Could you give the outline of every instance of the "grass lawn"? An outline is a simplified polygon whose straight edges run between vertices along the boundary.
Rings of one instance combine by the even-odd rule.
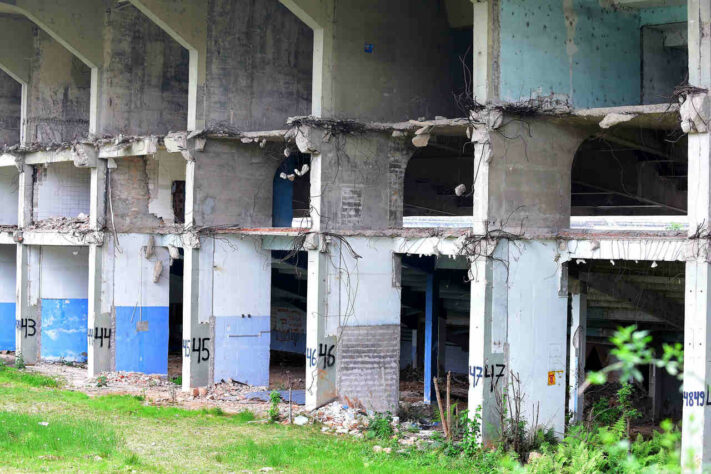
[[[448,456],[434,451],[423,453],[412,451],[402,454],[390,453],[375,453],[372,448],[375,443],[321,434],[318,426],[298,427],[253,423],[254,417],[249,411],[232,416],[216,410],[190,411],[172,407],[146,406],[140,397],[122,396],[104,396],[91,398],[82,393],[63,390],[57,380],[0,366],[0,471],[144,471],[157,472],[194,471],[224,471],[258,470],[268,466],[277,471],[320,472],[410,472],[414,471],[445,472],[471,470],[466,458]]]

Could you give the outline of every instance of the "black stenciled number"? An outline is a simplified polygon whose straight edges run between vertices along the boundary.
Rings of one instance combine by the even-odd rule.
[[[24,318],[16,322],[16,326],[22,331],[24,331],[24,338],[36,336],[36,324],[34,319],[26,319]],[[31,333],[29,332],[31,329]]]
[[[96,327],[93,331],[93,338],[100,341],[100,347],[104,348],[104,339],[107,339],[108,343],[108,348],[111,348],[111,340],[112,328],[103,328]],[[90,329],[90,334],[92,332]]]
[[[209,349],[207,343],[211,338],[193,338],[192,343],[192,352],[198,352],[197,360],[198,364],[204,361],[209,360],[210,354]]]
[[[332,354],[335,345],[319,344],[318,356],[324,358],[324,362],[323,367],[325,369],[334,365],[335,361],[335,355]]]

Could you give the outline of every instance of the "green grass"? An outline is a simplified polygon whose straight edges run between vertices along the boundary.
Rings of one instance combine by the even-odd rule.
[[[391,454],[373,452],[373,443],[321,434],[318,426],[295,427],[276,424],[254,423],[254,415],[250,412],[227,414],[218,409],[187,410],[175,407],[157,407],[146,404],[142,397],[113,395],[94,397],[62,389],[58,380],[4,367],[0,367],[0,466],[2,471],[56,471],[221,472],[248,469],[256,471],[264,467],[293,472],[446,472],[471,470],[467,459],[448,457],[437,451],[424,453],[414,451],[398,454],[396,445]]]

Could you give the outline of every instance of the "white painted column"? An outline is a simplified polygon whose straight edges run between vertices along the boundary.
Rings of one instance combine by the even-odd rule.
[[[183,305],[182,390],[188,392],[191,388],[206,386],[212,383],[212,369],[214,362],[214,337],[210,323],[212,307],[212,274],[213,270],[212,257],[212,238],[201,238],[198,247],[184,246]],[[186,182],[185,227],[189,232],[194,226],[194,210],[196,206],[195,179],[196,163],[191,154],[186,163]]]
[[[482,442],[487,445],[498,437],[499,415],[497,407],[497,396],[500,396],[508,381],[507,355],[506,351],[507,311],[506,268],[503,262],[508,256],[508,242],[502,241],[497,244],[493,254],[493,258],[479,257],[472,263],[470,271],[471,287],[470,333],[468,378],[469,382],[468,404],[469,414],[473,418],[480,409]]]
[[[711,465],[711,406],[708,402],[711,379],[711,302],[709,298],[711,266],[709,262],[709,243],[703,239],[697,241],[695,258],[686,263],[686,287],[684,333],[684,376],[683,383],[684,397],[682,424],[682,466],[685,470],[699,472]],[[711,222],[711,135],[702,126],[700,131],[692,129],[688,136],[688,219],[690,236],[699,229],[704,233],[708,232]],[[707,33],[711,27],[711,0],[688,0],[688,29],[689,85],[709,89],[711,85],[711,37]],[[706,111],[692,104],[691,110],[686,110],[683,104],[681,112],[682,118],[687,125],[694,121],[709,124],[709,118]],[[704,402],[700,403],[698,396],[704,393]]]
[[[40,360],[41,338],[41,311],[39,294],[40,282],[40,248],[17,244],[17,254],[16,261],[17,265],[16,286],[16,356],[21,354],[25,363],[30,364],[36,363]]]
[[[587,298],[586,291],[583,283],[579,283],[572,293],[572,316],[570,332],[569,363],[569,388],[568,411],[571,416],[571,422],[578,422],[582,420],[584,405],[584,398],[583,394],[578,392],[579,387],[585,379],[586,332],[587,322]]]
[[[106,305],[101,298],[111,297],[110,289],[113,285],[113,271],[104,272],[104,264],[106,248],[103,242],[90,244],[89,249],[88,316],[87,347],[87,355],[88,377],[94,377],[103,371],[112,371],[112,353],[115,349],[115,325],[112,312],[102,310]],[[100,231],[104,228],[106,211],[106,195],[107,161],[98,158],[96,166],[90,169],[90,203],[89,226],[93,231]],[[108,261],[107,271],[113,265],[113,261]]]

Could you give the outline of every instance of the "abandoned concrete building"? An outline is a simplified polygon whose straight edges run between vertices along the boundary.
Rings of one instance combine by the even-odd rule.
[[[609,337],[617,326],[634,324],[653,333],[655,343],[684,342],[684,393],[703,393],[708,402],[687,403],[678,380],[651,366],[644,376],[655,418],[682,420],[683,449],[692,448],[699,462],[711,464],[711,257],[708,246],[711,217],[711,33],[711,0],[0,0],[0,350],[15,351],[27,364],[56,360],[86,362],[88,378],[111,370],[166,374],[176,366],[185,391],[230,379],[257,386],[270,384],[270,365],[286,359],[301,371],[307,408],[337,399],[375,411],[397,411],[405,368],[418,375],[419,396],[428,404],[433,400],[432,378],[449,371],[465,380],[469,408],[482,407],[485,439],[494,435],[501,388],[515,379],[525,397],[525,415],[562,435],[568,412],[580,419],[585,397],[577,391],[586,371],[609,364]]]

